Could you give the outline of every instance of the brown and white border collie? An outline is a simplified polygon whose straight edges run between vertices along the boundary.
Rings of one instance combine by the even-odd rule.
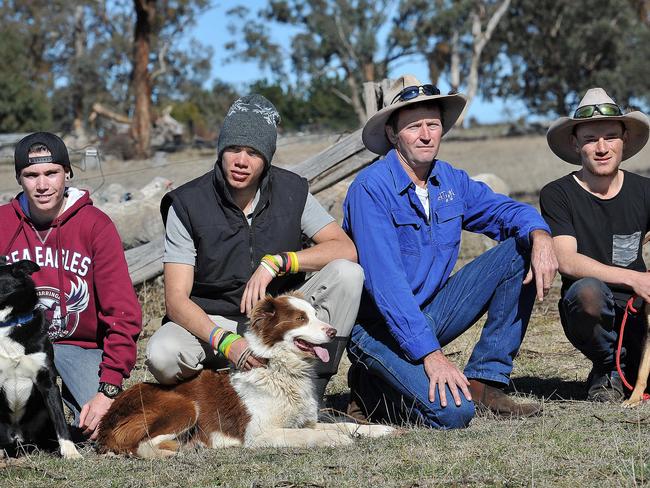
[[[352,443],[353,436],[377,437],[391,433],[394,428],[383,425],[358,425],[354,423],[317,424],[317,404],[312,381],[313,365],[316,360],[329,361],[329,356],[322,344],[329,342],[335,334],[335,329],[316,318],[314,307],[295,293],[274,298],[268,296],[257,304],[252,313],[250,327],[245,336],[254,355],[267,360],[267,366],[233,373],[205,370],[191,380],[173,386],[145,383],[134,385],[117,398],[101,422],[98,437],[98,451],[128,454],[144,457],[161,457],[175,454],[183,445],[202,445],[213,448],[237,446],[254,447],[294,447],[346,445]]]

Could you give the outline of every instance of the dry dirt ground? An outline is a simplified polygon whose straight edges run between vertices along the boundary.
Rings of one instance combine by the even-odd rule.
[[[525,486],[646,486],[650,485],[650,404],[630,410],[614,405],[586,403],[583,383],[589,370],[589,363],[568,343],[561,330],[556,305],[559,294],[558,279],[549,297],[535,306],[527,334],[515,364],[511,389],[516,396],[543,403],[544,411],[541,417],[523,420],[498,420],[489,416],[478,416],[467,430],[442,432],[406,425],[399,436],[376,440],[359,440],[354,446],[338,449],[240,449],[188,451],[175,458],[158,462],[97,456],[89,446],[82,448],[83,461],[69,462],[48,454],[36,454],[12,463],[0,462],[0,486],[4,486],[181,487],[332,487]],[[534,203],[540,186],[573,168],[551,156],[542,137],[523,138],[468,142],[444,141],[441,156],[473,174],[492,171],[505,180],[519,197]],[[203,153],[170,155],[168,165],[150,168],[150,162],[106,163],[104,171],[125,185],[141,186],[155,176],[163,175],[179,184],[211,167],[211,157]],[[140,353],[163,312],[160,278],[138,288],[147,326],[140,342]],[[446,353],[462,368],[481,329],[479,323],[446,349]],[[327,141],[315,141],[307,151],[304,145],[282,145],[277,158],[288,165],[327,145]],[[337,405],[345,404],[347,392],[345,374],[348,363],[344,361],[338,374],[328,387],[329,400]],[[481,253],[481,243],[465,238],[459,266]],[[647,172],[647,149],[624,167],[643,173]],[[149,379],[140,357],[130,382]]]

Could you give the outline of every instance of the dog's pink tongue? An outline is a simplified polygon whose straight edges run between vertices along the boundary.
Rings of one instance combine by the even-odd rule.
[[[330,358],[329,353],[325,348],[315,345],[314,344],[313,349],[315,353],[322,362],[326,363],[328,362]]]

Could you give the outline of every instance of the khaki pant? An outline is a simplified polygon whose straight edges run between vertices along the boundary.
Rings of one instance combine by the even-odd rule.
[[[331,359],[327,366],[329,375],[336,372],[343,350],[342,346],[349,336],[356,319],[362,291],[364,278],[362,268],[358,265],[346,260],[340,259],[333,261],[317,272],[298,289],[315,308],[318,318],[328,323],[337,330],[337,337],[334,342],[339,344],[337,354],[331,354]],[[190,378],[196,375],[206,366],[214,369],[228,366],[227,361],[220,354],[216,354],[207,343],[201,340],[176,323],[168,322],[155,332],[148,342],[146,350],[146,365],[157,381],[164,384],[173,384]],[[239,324],[233,320],[210,315],[211,320],[225,329],[236,332]]]

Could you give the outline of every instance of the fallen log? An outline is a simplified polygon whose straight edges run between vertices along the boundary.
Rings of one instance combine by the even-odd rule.
[[[125,251],[126,259],[130,275],[133,285],[139,284],[147,280],[152,279],[161,274],[163,269],[162,260],[164,249],[164,238],[160,237],[146,244]]]

